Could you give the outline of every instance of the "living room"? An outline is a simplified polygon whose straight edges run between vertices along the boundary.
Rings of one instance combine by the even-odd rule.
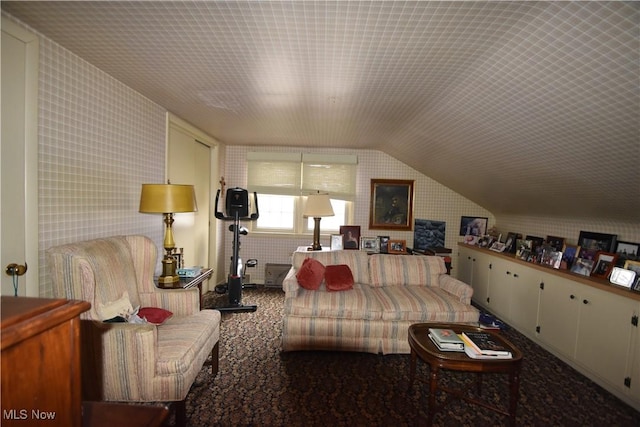
[[[172,111],[68,49],[65,44],[40,33],[37,24],[27,25],[8,14],[9,2],[3,2],[3,16],[22,29],[35,33],[39,44],[37,149],[38,153],[38,230],[37,281],[19,289],[22,295],[51,296],[52,291],[43,251],[52,246],[109,235],[142,234],[150,237],[161,249],[164,231],[160,217],[140,214],[138,210],[141,183],[162,183],[166,176],[167,113]],[[502,233],[513,232],[538,236],[561,236],[575,244],[582,230],[618,235],[619,241],[640,242],[640,224],[637,216],[622,216],[618,213],[638,206],[637,168],[628,169],[629,158],[638,159],[637,123],[620,130],[623,142],[614,141],[617,134],[607,127],[599,135],[612,133],[612,141],[600,140],[607,148],[587,154],[594,161],[584,163],[607,181],[609,172],[632,178],[617,185],[624,187],[627,198],[618,198],[605,209],[595,212],[593,199],[610,199],[589,187],[598,188],[598,180],[581,177],[572,169],[555,165],[558,177],[545,170],[543,182],[571,180],[575,192],[560,192],[541,184],[510,205],[511,194],[501,196],[501,183],[516,178],[518,171],[511,159],[487,159],[483,152],[490,148],[472,143],[464,160],[477,158],[484,171],[477,181],[495,183],[478,191],[472,179],[450,180],[450,188],[425,171],[408,164],[413,161],[405,150],[402,162],[392,139],[387,143],[365,144],[358,140],[345,147],[329,143],[325,146],[296,145],[290,138],[278,144],[257,140],[231,144],[218,138],[218,176],[211,178],[214,186],[222,175],[229,186],[245,187],[247,183],[247,153],[251,151],[290,152],[293,147],[301,152],[354,155],[358,157],[356,198],[354,202],[353,224],[362,226],[362,236],[391,235],[412,245],[413,231],[389,233],[368,229],[370,210],[370,180],[379,178],[413,180],[415,184],[414,218],[446,221],[446,246],[454,249],[463,238],[459,234],[460,217],[465,216],[484,217]],[[276,237],[255,233],[243,237],[243,255],[260,260],[259,268],[250,272],[258,282],[264,279],[264,264],[269,263],[289,263],[292,251],[311,242],[311,235]],[[231,235],[226,230],[227,224],[218,223],[217,262],[214,266],[217,282],[224,280],[231,248]],[[584,216],[574,213],[558,214],[551,201],[558,197],[568,199],[563,204],[585,205]],[[636,87],[636,97],[622,123],[636,122],[638,108]],[[619,151],[617,147],[628,147],[628,134],[636,134],[634,151]],[[444,150],[435,152],[439,163],[446,163],[453,154]],[[584,147],[574,141],[574,145],[560,146],[560,150],[578,153]],[[638,7],[627,5],[635,13],[630,20],[637,35]],[[525,164],[535,149],[520,147]],[[432,148],[427,144],[414,146],[416,151],[428,151]],[[473,190],[457,191],[450,189],[467,184]],[[492,200],[489,208],[473,200]],[[329,245],[329,237],[323,233],[322,246]],[[595,162],[599,158],[610,159],[615,158],[605,163]],[[637,56],[628,62],[637,65]],[[637,78],[637,68],[630,71]],[[465,96],[456,99],[463,104]],[[610,108],[603,104],[598,110]]]

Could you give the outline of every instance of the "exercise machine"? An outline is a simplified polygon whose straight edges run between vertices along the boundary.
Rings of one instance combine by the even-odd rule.
[[[242,291],[244,287],[243,280],[245,267],[239,255],[240,245],[240,236],[248,234],[248,229],[240,225],[240,221],[254,221],[258,219],[259,215],[257,199],[257,194],[253,192],[253,203],[255,212],[251,213],[249,195],[248,190],[236,187],[227,189],[225,201],[225,213],[220,212],[218,209],[221,190],[217,191],[215,202],[215,217],[220,220],[233,222],[228,228],[233,234],[233,251],[227,283],[216,286],[216,292],[221,293],[228,293],[228,305],[213,308],[222,311],[245,312],[251,312],[256,311],[257,305],[246,305],[242,304]],[[247,266],[255,266],[258,262],[254,259],[247,261]]]

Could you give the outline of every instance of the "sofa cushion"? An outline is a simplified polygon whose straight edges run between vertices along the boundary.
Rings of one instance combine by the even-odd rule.
[[[324,266],[333,265],[345,264],[349,266],[353,275],[355,283],[370,284],[368,257],[367,252],[354,250],[338,250],[336,251],[298,251],[293,253],[292,260],[292,267],[297,270],[301,267],[305,259],[312,258],[322,263]]]
[[[326,267],[325,272],[325,277],[326,287],[328,291],[345,291],[353,288],[354,280],[352,273],[348,265],[343,264],[339,265],[331,265]]]
[[[369,256],[370,279],[370,285],[376,287],[406,285],[438,286],[439,275],[446,274],[446,267],[441,257],[433,256],[391,255],[379,254],[374,254]]]
[[[311,291],[304,289],[300,289],[297,297],[285,300],[285,315],[290,316],[315,317],[327,317],[357,319],[380,319],[382,315],[380,303],[376,297],[372,294],[369,286],[355,283],[352,289],[340,292],[330,292],[325,290]]]
[[[139,317],[146,320],[149,323],[157,325],[160,325],[173,316],[173,314],[171,311],[160,308],[154,307],[144,307],[139,309],[138,314]]]
[[[296,278],[300,286],[309,290],[315,290],[319,289],[325,274],[325,266],[320,262],[312,258],[305,258],[300,268],[296,274]]]
[[[455,296],[437,287],[413,286],[393,286],[391,287],[382,287],[370,288],[371,293],[375,296],[382,308],[382,319],[390,321],[435,322],[476,322],[479,315],[478,310],[474,307],[463,303]]]

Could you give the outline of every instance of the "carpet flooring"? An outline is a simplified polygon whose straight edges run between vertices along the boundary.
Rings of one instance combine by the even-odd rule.
[[[259,305],[254,313],[222,313],[219,374],[213,379],[208,367],[203,368],[187,398],[188,426],[422,426],[426,424],[427,385],[417,382],[409,389],[409,355],[382,355],[340,352],[280,352],[284,294],[280,289],[258,288],[243,291],[243,303]],[[640,426],[640,413],[618,399],[516,331],[507,330],[507,337],[525,353],[521,377],[520,395],[517,412],[517,425],[525,426]],[[506,417],[460,400],[452,400],[434,419],[434,426],[499,426],[508,424]],[[508,397],[508,383],[506,375],[486,374],[483,378],[482,398],[500,406],[506,406]],[[456,387],[466,383],[470,375],[447,371],[443,379],[446,385]],[[204,308],[224,305],[227,296],[209,292],[204,297]],[[418,362],[418,374],[427,376],[428,370],[423,363]]]

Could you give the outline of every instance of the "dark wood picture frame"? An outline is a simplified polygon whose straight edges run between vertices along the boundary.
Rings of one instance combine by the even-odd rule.
[[[604,279],[607,279],[611,271],[616,264],[617,259],[618,255],[614,253],[599,251],[596,256],[594,266],[591,273],[591,276]]]
[[[369,229],[393,230],[404,231],[411,231],[413,224],[413,214],[414,180],[378,179],[371,179],[370,209],[369,222]]]
[[[578,243],[581,247],[581,251],[593,251],[598,252],[598,251],[611,253],[615,251],[616,245],[617,235],[584,231],[580,231],[579,236]]]
[[[388,236],[378,236],[379,242],[380,253],[388,253],[388,243],[390,239],[390,237]]]
[[[616,247],[615,252],[618,256],[617,266],[622,267],[627,260],[636,261],[640,260],[640,243],[629,242],[625,241],[616,241]]]
[[[360,226],[342,225],[339,229],[339,233],[344,236],[343,239],[343,249],[348,250],[358,250],[360,242],[360,232],[361,228]]]
[[[391,254],[403,254],[407,253],[406,242],[406,240],[398,240],[390,239],[388,243],[388,253]]]

